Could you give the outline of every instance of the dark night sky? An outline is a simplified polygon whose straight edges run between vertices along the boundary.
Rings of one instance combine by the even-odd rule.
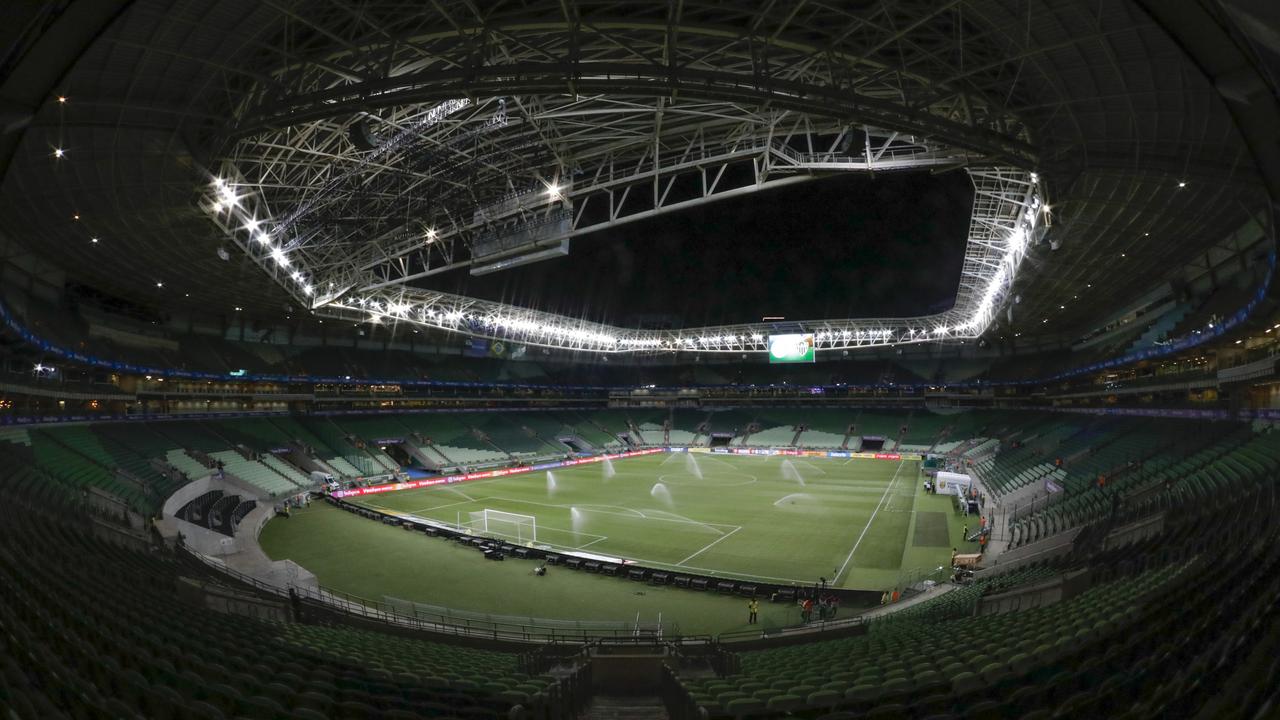
[[[465,270],[435,278],[430,287],[596,320],[632,325],[639,315],[677,315],[685,326],[758,321],[764,315],[783,315],[789,320],[925,314],[949,307],[958,284],[972,199],[972,187],[965,172],[956,171],[936,176],[925,173],[883,174],[873,178],[850,173],[723,201],[573,239],[569,256],[485,276],[470,277]]]

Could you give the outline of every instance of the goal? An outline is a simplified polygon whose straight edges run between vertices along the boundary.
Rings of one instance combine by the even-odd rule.
[[[534,516],[487,509],[468,513],[469,519],[465,525],[474,533],[503,538],[521,543],[532,543],[537,541],[536,520]]]

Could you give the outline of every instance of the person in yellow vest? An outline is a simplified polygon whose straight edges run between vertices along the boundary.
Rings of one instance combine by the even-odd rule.
[[[748,603],[749,617],[749,624],[756,624],[758,620],[759,601],[753,597]]]

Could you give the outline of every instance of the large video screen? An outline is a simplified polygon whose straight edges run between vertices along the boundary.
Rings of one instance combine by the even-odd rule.
[[[793,334],[771,335],[769,339],[769,363],[811,363],[815,361],[815,351],[814,336],[811,332],[806,334]]]

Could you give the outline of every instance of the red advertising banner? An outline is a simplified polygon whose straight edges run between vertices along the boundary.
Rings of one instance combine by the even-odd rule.
[[[602,462],[607,459],[618,459],[666,452],[665,447],[648,449],[615,454],[610,454],[528,466],[497,469],[466,474],[429,478],[407,482],[386,484],[333,492],[332,496],[340,498],[406,490],[468,481],[501,477],[577,465]]]

